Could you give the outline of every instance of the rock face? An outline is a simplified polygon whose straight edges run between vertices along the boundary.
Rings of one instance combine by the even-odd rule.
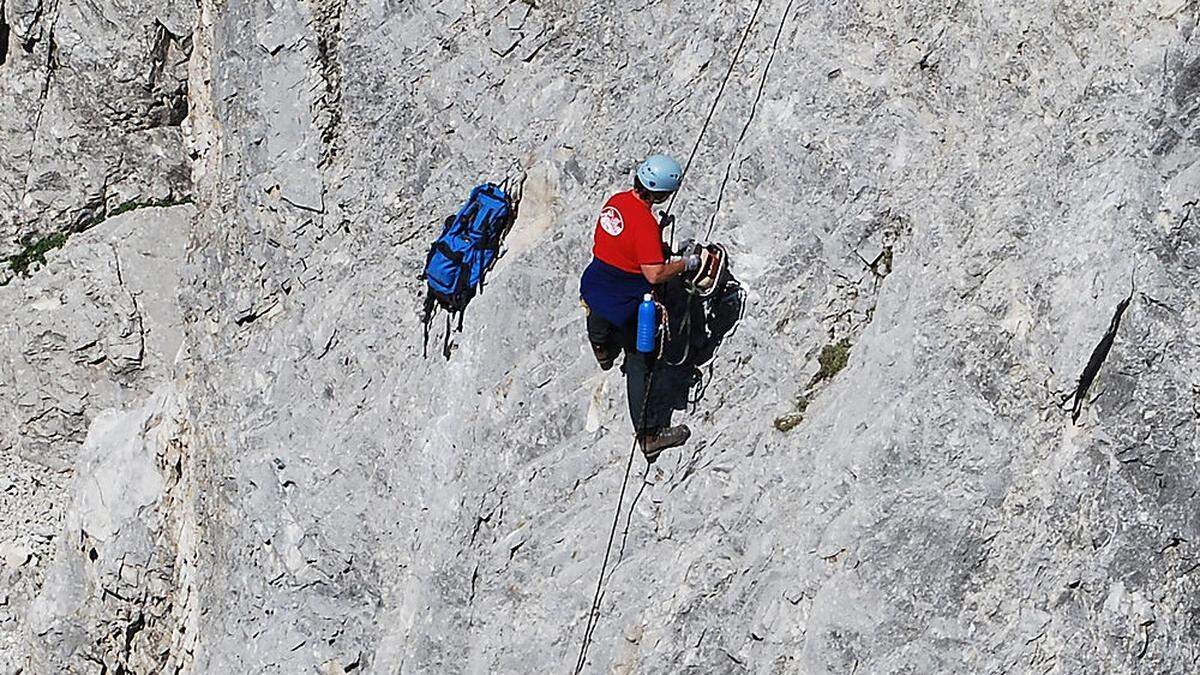
[[[24,271],[25,261],[13,266],[10,256],[22,256],[55,239],[56,235],[87,229],[115,213],[142,206],[176,204],[190,199],[191,188],[180,128],[187,109],[186,74],[194,15],[193,4],[174,0],[147,0],[130,3],[74,3],[45,0],[8,0],[0,5],[0,148],[0,254],[10,264],[0,266],[0,283]]]
[[[5,557],[9,565],[0,573],[0,594],[10,598],[0,609],[0,656],[25,652],[15,642],[26,606],[43,585],[46,567],[54,555],[64,513],[72,498],[71,484],[90,481],[90,472],[75,476],[79,450],[92,422],[101,411],[138,403],[169,380],[182,342],[182,316],[176,298],[187,232],[196,210],[187,205],[168,208],[148,208],[119,215],[72,239],[49,257],[46,266],[28,279],[20,278],[0,289],[0,312],[7,318],[0,331],[0,460],[0,545],[22,554]],[[0,666],[14,659],[0,657]],[[77,530],[66,535],[76,539]]]
[[[187,627],[189,602],[185,559],[194,531],[192,522],[177,517],[187,512],[177,501],[184,491],[180,471],[184,427],[178,395],[168,386],[128,412],[106,411],[97,416],[78,459],[74,498],[43,592],[29,610],[29,629],[41,648],[30,661],[33,672],[67,672],[89,663],[105,672],[171,672],[186,664]]]
[[[173,382],[139,405],[94,420],[47,587],[15,612],[28,669],[181,669],[194,672],[518,672],[567,670],[578,658],[614,515],[616,540],[583,667],[621,672],[1193,672],[1200,638],[1198,414],[1200,403],[1195,205],[1200,182],[1200,10],[1192,3],[1077,4],[708,2],[638,6],[568,0],[535,3],[201,2],[191,32],[187,129],[196,209],[180,291],[183,351]],[[676,416],[693,427],[693,441],[647,468],[637,457],[624,503],[617,505],[631,440],[620,373],[599,371],[586,345],[576,293],[598,207],[651,149],[686,158],[721,92],[675,208],[683,235],[726,242],[745,292],[745,316],[698,378],[694,406]],[[437,224],[480,179],[522,181],[526,199],[487,289],[472,304],[450,360],[421,358],[420,270]],[[129,502],[97,509],[98,495],[120,494]],[[123,556],[134,562],[132,577],[111,565]],[[9,286],[33,289],[48,271]],[[137,626],[129,642],[105,638]]]

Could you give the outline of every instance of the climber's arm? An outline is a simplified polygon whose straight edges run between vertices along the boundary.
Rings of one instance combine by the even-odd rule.
[[[656,264],[644,264],[640,266],[643,275],[651,284],[656,285],[663,283],[683,272],[687,267],[688,263],[686,258],[680,258],[668,262]]]

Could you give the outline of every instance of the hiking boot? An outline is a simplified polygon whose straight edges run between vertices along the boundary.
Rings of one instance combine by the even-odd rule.
[[[602,370],[607,371],[613,367],[615,361],[621,350],[608,345],[604,345],[591,343],[594,354]]]
[[[654,463],[662,451],[683,445],[690,437],[690,430],[685,424],[647,432],[644,436],[639,438],[639,444],[648,462]]]

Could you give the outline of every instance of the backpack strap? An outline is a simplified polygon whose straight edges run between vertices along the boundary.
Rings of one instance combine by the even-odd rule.
[[[459,265],[463,263],[464,257],[463,253],[452,249],[445,241],[440,239],[431,247],[430,258],[434,251],[439,252]]]
[[[431,290],[427,290],[422,318],[423,328],[423,358],[427,358],[427,348],[430,331],[430,327],[435,306],[435,300]]]
[[[496,227],[487,239],[487,243],[488,247],[498,252],[504,233],[504,227]],[[496,210],[490,210],[486,220],[483,224],[484,231],[492,230],[493,226],[497,224],[498,219]]]
[[[470,264],[465,259],[465,255],[461,253],[457,253],[454,259],[456,263],[460,266],[460,271],[458,277],[458,287],[455,292],[456,305],[461,315],[465,309],[465,300],[471,289],[470,277],[471,275]]]
[[[472,200],[473,203],[469,204],[460,215],[460,220],[469,226],[469,225],[478,212],[480,205],[477,201]]]

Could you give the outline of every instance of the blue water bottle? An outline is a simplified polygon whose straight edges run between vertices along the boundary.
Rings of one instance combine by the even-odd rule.
[[[637,335],[636,347],[640,353],[649,353],[654,351],[656,345],[657,323],[657,308],[651,294],[647,293],[638,308]]]

